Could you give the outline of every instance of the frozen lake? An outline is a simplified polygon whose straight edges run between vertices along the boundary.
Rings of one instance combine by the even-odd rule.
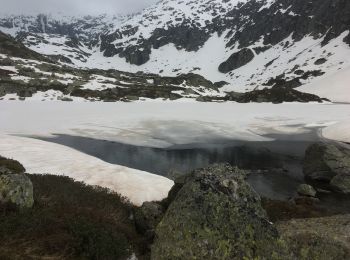
[[[350,106],[346,104],[302,104],[288,103],[276,105],[272,104],[205,103],[191,102],[79,103],[49,102],[11,102],[0,102],[0,155],[11,157],[20,160],[29,172],[36,173],[64,174],[81,181],[110,188],[132,199],[135,203],[164,197],[173,183],[158,175],[168,176],[169,171],[178,171],[183,172],[217,162],[225,162],[252,170],[270,168],[277,168],[276,174],[253,174],[249,181],[261,194],[276,198],[285,199],[293,194],[297,185],[302,182],[301,161],[306,146],[324,136],[341,141],[348,141],[348,124],[350,117]],[[27,138],[29,135],[40,139]]]

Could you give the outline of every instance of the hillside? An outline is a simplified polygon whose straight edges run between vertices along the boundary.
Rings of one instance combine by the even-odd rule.
[[[118,194],[112,192],[106,189],[89,186],[82,183],[76,182],[69,178],[60,176],[29,175],[34,187],[34,198],[35,202],[33,208],[20,211],[13,205],[0,203],[0,235],[1,239],[0,248],[0,259],[130,259],[136,255],[142,260],[147,254],[147,242],[143,236],[137,233],[134,223],[131,217],[134,207]],[[12,166],[21,166],[17,161],[11,161]],[[7,161],[0,156],[2,168]]]
[[[134,73],[124,72],[113,69],[106,70],[98,69],[87,69],[68,66],[59,62],[65,56],[59,55],[43,55],[28,48],[8,35],[0,32],[0,100],[32,100],[89,101],[102,101],[107,102],[124,101],[124,102],[155,99],[165,100],[190,99],[204,102],[219,101],[235,101],[243,103],[256,102],[267,102],[280,103],[285,101],[294,102],[322,102],[326,100],[315,95],[303,93],[292,89],[281,90],[277,88],[253,91],[243,94],[222,91],[225,82],[212,82],[197,74],[191,73],[168,77],[140,72]]]

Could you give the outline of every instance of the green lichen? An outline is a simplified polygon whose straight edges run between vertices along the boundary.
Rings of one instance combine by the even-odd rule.
[[[283,250],[278,243],[278,234],[274,227],[268,221],[265,212],[261,206],[259,197],[244,180],[245,174],[240,170],[224,165],[217,165],[206,169],[192,173],[174,199],[156,230],[156,239],[152,247],[152,259],[256,259],[271,259],[271,255],[280,256]]]

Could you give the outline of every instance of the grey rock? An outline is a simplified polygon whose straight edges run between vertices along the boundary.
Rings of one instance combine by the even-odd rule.
[[[314,180],[330,182],[334,177],[338,175],[349,174],[350,168],[350,152],[342,148],[338,147],[333,144],[316,143],[312,145],[307,148],[304,161],[303,170],[304,174],[307,179]]]
[[[0,177],[0,203],[11,203],[17,205],[21,209],[27,208],[31,208],[34,204],[33,193],[33,187],[32,183],[28,177],[24,174],[2,174]]]
[[[205,169],[197,170],[175,182],[173,190],[169,193],[172,198],[169,206],[164,216],[156,229],[156,237],[151,249],[151,259],[251,259],[271,259],[271,255],[277,256],[281,254],[281,249],[278,245],[278,234],[275,228],[268,220],[265,212],[261,206],[260,198],[245,180],[246,176],[245,172],[227,165],[215,165]],[[173,192],[174,188],[178,192]]]
[[[299,186],[297,190],[298,194],[302,196],[315,197],[316,195],[316,190],[310,185],[306,184],[303,184],[299,185]]]

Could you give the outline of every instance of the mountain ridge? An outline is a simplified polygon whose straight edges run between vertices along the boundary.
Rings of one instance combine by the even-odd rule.
[[[48,55],[60,54],[59,61],[83,68],[116,69],[135,73],[139,71],[166,76],[177,76],[181,74],[196,73],[214,82],[223,81],[229,83],[222,89],[226,91],[245,92],[273,87],[294,88],[302,88],[313,94],[320,94],[335,101],[350,101],[349,88],[343,83],[336,84],[337,94],[335,95],[330,87],[323,86],[321,90],[314,86],[335,76],[340,71],[346,71],[350,64],[350,3],[344,0],[327,0],[323,1],[315,0],[306,2],[299,0],[260,0],[228,1],[224,0],[176,1],[163,0],[139,13],[123,19],[104,30],[97,29],[93,34],[86,33],[88,41],[82,37],[77,39],[65,33],[61,35],[44,33],[16,34],[17,39],[33,50]],[[4,24],[0,18],[0,31]],[[339,82],[348,81],[346,77]],[[96,28],[90,24],[87,28]]]

